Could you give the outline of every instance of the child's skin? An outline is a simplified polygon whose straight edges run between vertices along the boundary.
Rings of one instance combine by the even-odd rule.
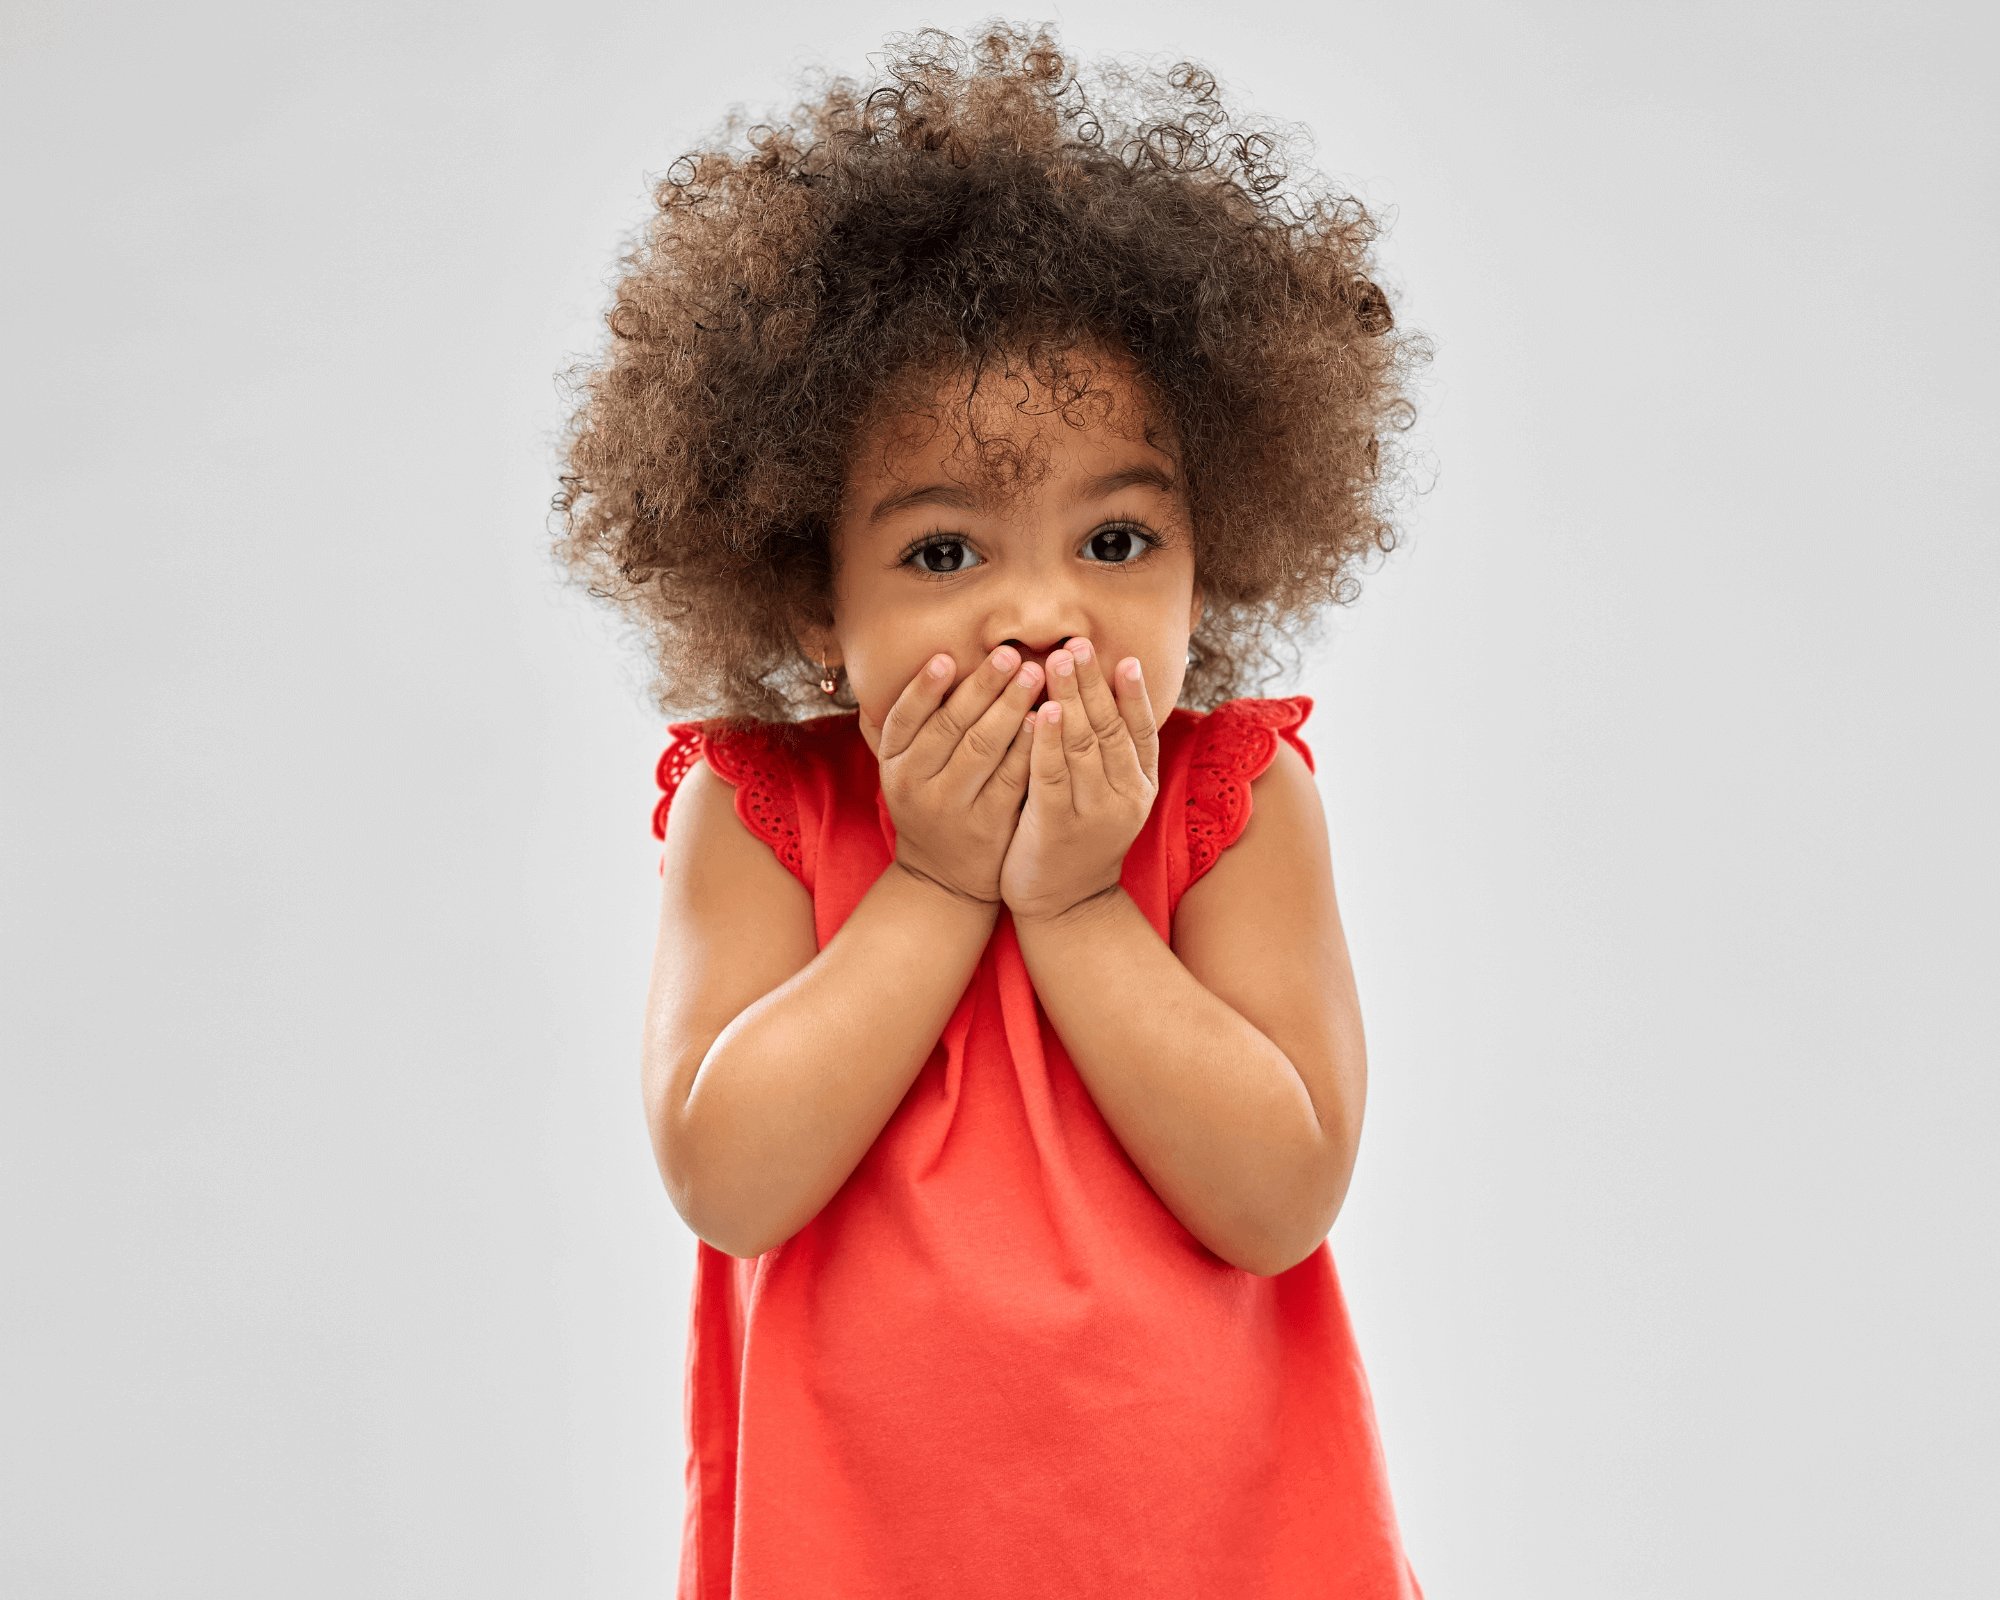
[[[898,864],[970,899],[1005,902],[1016,918],[1059,914],[1116,885],[1124,855],[1149,814],[1158,765],[1152,702],[1171,707],[1181,685],[1190,635],[1200,616],[1190,515],[1174,457],[1149,440],[1132,362],[1100,349],[1092,354],[1109,392],[1093,425],[1079,428],[1056,415],[1040,382],[1011,375],[982,382],[975,396],[980,436],[1008,435],[1029,466],[1012,485],[966,484],[968,452],[955,427],[874,430],[855,454],[836,523],[835,631],[805,630],[801,640],[815,657],[846,668],[864,737],[881,761],[885,797],[898,831]],[[938,400],[954,409],[965,400],[964,379],[941,387]],[[957,505],[916,496],[934,484],[956,491]],[[1040,732],[1024,713],[1046,691]],[[929,562],[907,548],[933,530]],[[1093,484],[1136,471],[1161,480]],[[1050,804],[1021,806],[1029,792],[1050,792]]]
[[[1002,497],[966,478],[953,426],[914,438],[878,427],[855,455],[837,524],[834,628],[799,634],[814,659],[845,664],[897,835],[896,859],[821,950],[804,887],[734,820],[727,791],[697,764],[675,801],[649,1027],[647,1097],[657,1156],[679,1211],[700,1236],[735,1255],[761,1254],[814,1216],[863,1157],[930,1054],[1006,906],[1039,999],[1107,1123],[1164,1203],[1217,1255],[1252,1272],[1283,1271],[1328,1232],[1351,1175],[1365,1092],[1365,1050],[1314,781],[1289,745],[1258,784],[1250,828],[1182,901],[1169,947],[1118,881],[1157,792],[1158,720],[1176,701],[1199,608],[1188,510],[1172,457],[1143,438],[1143,405],[1128,362],[1100,353],[1115,408],[1084,430],[1047,413],[1048,395],[1017,411],[1023,377],[980,400],[980,434],[1006,432],[1041,466]],[[907,505],[870,517],[883,497],[938,483],[960,488],[958,505]],[[1085,494],[1092,478],[1143,464],[1170,479]],[[942,556],[898,558],[930,529]],[[1167,542],[1150,550],[1122,521],[1134,518]],[[1053,705],[1030,717],[1045,662]]]

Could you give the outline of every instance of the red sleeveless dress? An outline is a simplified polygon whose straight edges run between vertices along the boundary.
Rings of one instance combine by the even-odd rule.
[[[1261,1278],[1210,1253],[1158,1199],[1108,1128],[1038,1002],[1005,908],[961,1000],[907,1095],[844,1186],[799,1233],[755,1259],[737,1259],[698,1240],[685,1376],[686,1506],[676,1600],[1040,1600],[1423,1600],[1395,1519],[1370,1395],[1328,1243],[1284,1273]],[[893,857],[894,832],[873,755],[852,711],[803,721],[789,749],[756,722],[676,722],[659,764],[653,835],[662,840],[674,789],[698,758],[736,787],[736,813],[810,889],[822,948]],[[1120,880],[1165,941],[1180,896],[1244,830],[1254,777],[1270,764],[1282,735],[1312,762],[1298,731],[1313,703],[1303,696],[1230,700],[1203,714],[1176,707],[1160,725],[1160,789]]]

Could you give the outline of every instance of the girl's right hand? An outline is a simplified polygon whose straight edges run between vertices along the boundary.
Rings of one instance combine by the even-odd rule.
[[[895,828],[897,864],[959,896],[985,904],[1000,905],[1000,871],[1026,796],[1033,737],[1027,713],[1043,677],[1040,667],[1003,645],[945,697],[950,674],[935,676],[928,662],[903,690],[883,720],[877,752],[884,800]],[[948,654],[932,658],[950,664]]]

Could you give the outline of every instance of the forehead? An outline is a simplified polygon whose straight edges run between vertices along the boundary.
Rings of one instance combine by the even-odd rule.
[[[1129,356],[1092,348],[1070,352],[1054,371],[1019,361],[910,380],[858,433],[850,458],[842,509],[848,517],[865,519],[880,499],[918,486],[950,482],[994,503],[1017,502],[1049,486],[1144,462],[1173,473],[1177,465],[1174,441],[1143,373]]]

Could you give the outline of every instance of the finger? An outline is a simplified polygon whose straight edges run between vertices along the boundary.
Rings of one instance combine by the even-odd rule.
[[[1013,736],[1005,756],[982,791],[981,799],[1004,796],[1009,806],[1017,810],[1025,797],[1033,751],[1037,718],[1032,712],[1018,717]]]
[[[1159,765],[1159,739],[1157,723],[1138,658],[1130,657],[1121,663],[1115,679],[1115,688],[1121,713],[1125,721],[1136,760],[1148,781],[1157,786]]]
[[[1029,782],[1030,792],[1041,791],[1041,804],[1053,804],[1063,812],[1073,811],[1074,799],[1068,764],[1063,748],[1061,722],[1065,716],[1061,700],[1051,698],[1041,706],[1033,718],[1034,729]]]
[[[911,738],[908,757],[909,770],[927,779],[944,771],[959,754],[961,743],[1006,688],[1019,660],[1017,652],[1004,646],[980,660],[952,690]],[[974,739],[978,752],[972,768],[984,761],[986,771],[998,762],[1009,731],[990,730]],[[975,779],[968,784],[958,784],[960,799],[968,803],[983,779]]]
[[[948,763],[953,770],[953,780],[968,801],[982,793],[985,786],[1016,746],[1018,733],[1043,677],[1040,666],[1032,662],[1018,662],[1017,670],[1005,682],[1000,693],[965,732]],[[1016,653],[1008,649],[1007,656],[1018,661]]]
[[[1110,682],[1104,676],[1100,654],[1089,639],[1077,639],[1071,646],[1076,659],[1076,682],[1081,702],[1098,747],[1098,762],[1106,785],[1126,795],[1143,791],[1145,780],[1142,765],[1123,711]]]
[[[1061,741],[1068,766],[1075,805],[1080,808],[1100,802],[1111,790],[1103,768],[1098,739],[1081,697],[1073,651],[1065,649],[1052,652],[1050,659],[1052,691],[1061,706],[1060,723]]]
[[[916,735],[937,707],[949,684],[955,667],[951,655],[939,653],[905,685],[882,722],[878,758],[884,761],[902,755],[911,745]]]

